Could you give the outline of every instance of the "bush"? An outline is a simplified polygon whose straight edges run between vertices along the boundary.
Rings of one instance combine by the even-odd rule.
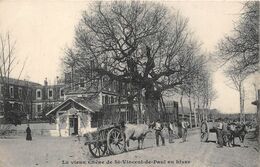
[[[22,122],[22,120],[26,118],[26,114],[23,112],[16,110],[12,110],[10,111],[6,111],[4,114],[4,120],[6,124],[12,124],[16,126],[16,125],[20,125]]]

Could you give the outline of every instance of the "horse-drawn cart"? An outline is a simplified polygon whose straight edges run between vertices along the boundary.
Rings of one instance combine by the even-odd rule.
[[[210,121],[203,121],[201,124],[201,130],[200,134],[201,142],[205,142],[208,141],[210,134],[211,133],[216,133],[216,131],[217,123],[213,121],[209,120]]]
[[[108,154],[119,154],[125,151],[125,140],[122,126],[118,125],[113,125],[109,126],[100,128],[93,132],[85,134],[84,136],[86,139],[85,145],[88,145],[90,153],[95,157],[98,158],[103,156],[107,153]]]

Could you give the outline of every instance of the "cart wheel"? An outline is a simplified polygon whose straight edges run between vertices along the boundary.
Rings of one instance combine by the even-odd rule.
[[[201,127],[201,142],[205,142],[208,141],[209,134],[208,127],[208,126],[206,122],[202,122]]]
[[[88,144],[90,153],[96,158],[98,158],[104,156],[107,150],[107,146],[106,142],[98,142],[94,143]]]
[[[109,149],[110,153],[115,154],[119,154],[123,152],[124,152],[125,148],[125,140],[124,135],[119,129],[115,128],[114,128],[110,130],[107,135],[107,141],[108,151]]]

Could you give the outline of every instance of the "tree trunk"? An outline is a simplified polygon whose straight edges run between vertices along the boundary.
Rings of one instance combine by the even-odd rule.
[[[192,110],[191,99],[189,95],[188,101],[190,109],[189,119],[190,121],[190,128],[192,128]]]
[[[184,119],[184,115],[183,102],[183,92],[182,90],[180,99],[181,109],[182,115],[182,119]]]
[[[196,99],[194,97],[193,101],[194,115],[195,127],[197,127],[197,121],[196,108]]]
[[[208,115],[209,109],[208,108],[208,104],[206,104],[206,108],[205,117],[206,122],[208,119]]]
[[[199,124],[200,127],[201,123],[201,118],[200,107],[199,102],[200,104],[199,96],[198,98],[198,114]]]
[[[141,121],[140,117],[141,119],[141,99],[140,90],[138,93],[138,105],[137,118],[137,124],[140,124],[141,123],[140,119]]]
[[[202,110],[202,121],[206,120],[205,119],[205,103],[203,101]]]
[[[242,108],[243,114],[242,112],[243,122],[245,122],[245,90],[243,85],[242,92]]]
[[[244,106],[243,97],[242,86],[242,82],[240,82],[238,87],[239,89],[239,93],[240,107],[240,122],[243,122]]]

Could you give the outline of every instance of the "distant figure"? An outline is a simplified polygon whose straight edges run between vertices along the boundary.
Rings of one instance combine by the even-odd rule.
[[[174,140],[173,135],[174,126],[173,122],[169,122],[168,127],[169,139],[169,143],[174,143],[173,138]]]
[[[26,130],[27,135],[26,136],[26,140],[27,140],[31,141],[32,139],[31,132],[31,128],[30,130],[29,124]]]
[[[223,136],[223,143],[225,146],[232,147],[231,143],[231,139],[232,137],[230,128],[229,123],[228,125],[229,119],[227,118],[225,118],[223,124],[222,132]]]
[[[223,140],[223,123],[222,118],[219,118],[218,121],[218,125],[216,129],[217,131],[217,138],[218,142],[216,143],[218,143],[217,148],[222,148],[224,143]]]
[[[182,142],[186,142],[187,140],[187,132],[189,124],[190,123],[188,123],[186,118],[184,118],[181,123],[182,127]]]
[[[154,127],[155,131],[156,141],[156,145],[159,146],[159,137],[160,135],[162,142],[163,147],[165,144],[164,135],[163,137],[162,131],[163,127],[162,124],[159,119],[155,122],[155,129]]]

